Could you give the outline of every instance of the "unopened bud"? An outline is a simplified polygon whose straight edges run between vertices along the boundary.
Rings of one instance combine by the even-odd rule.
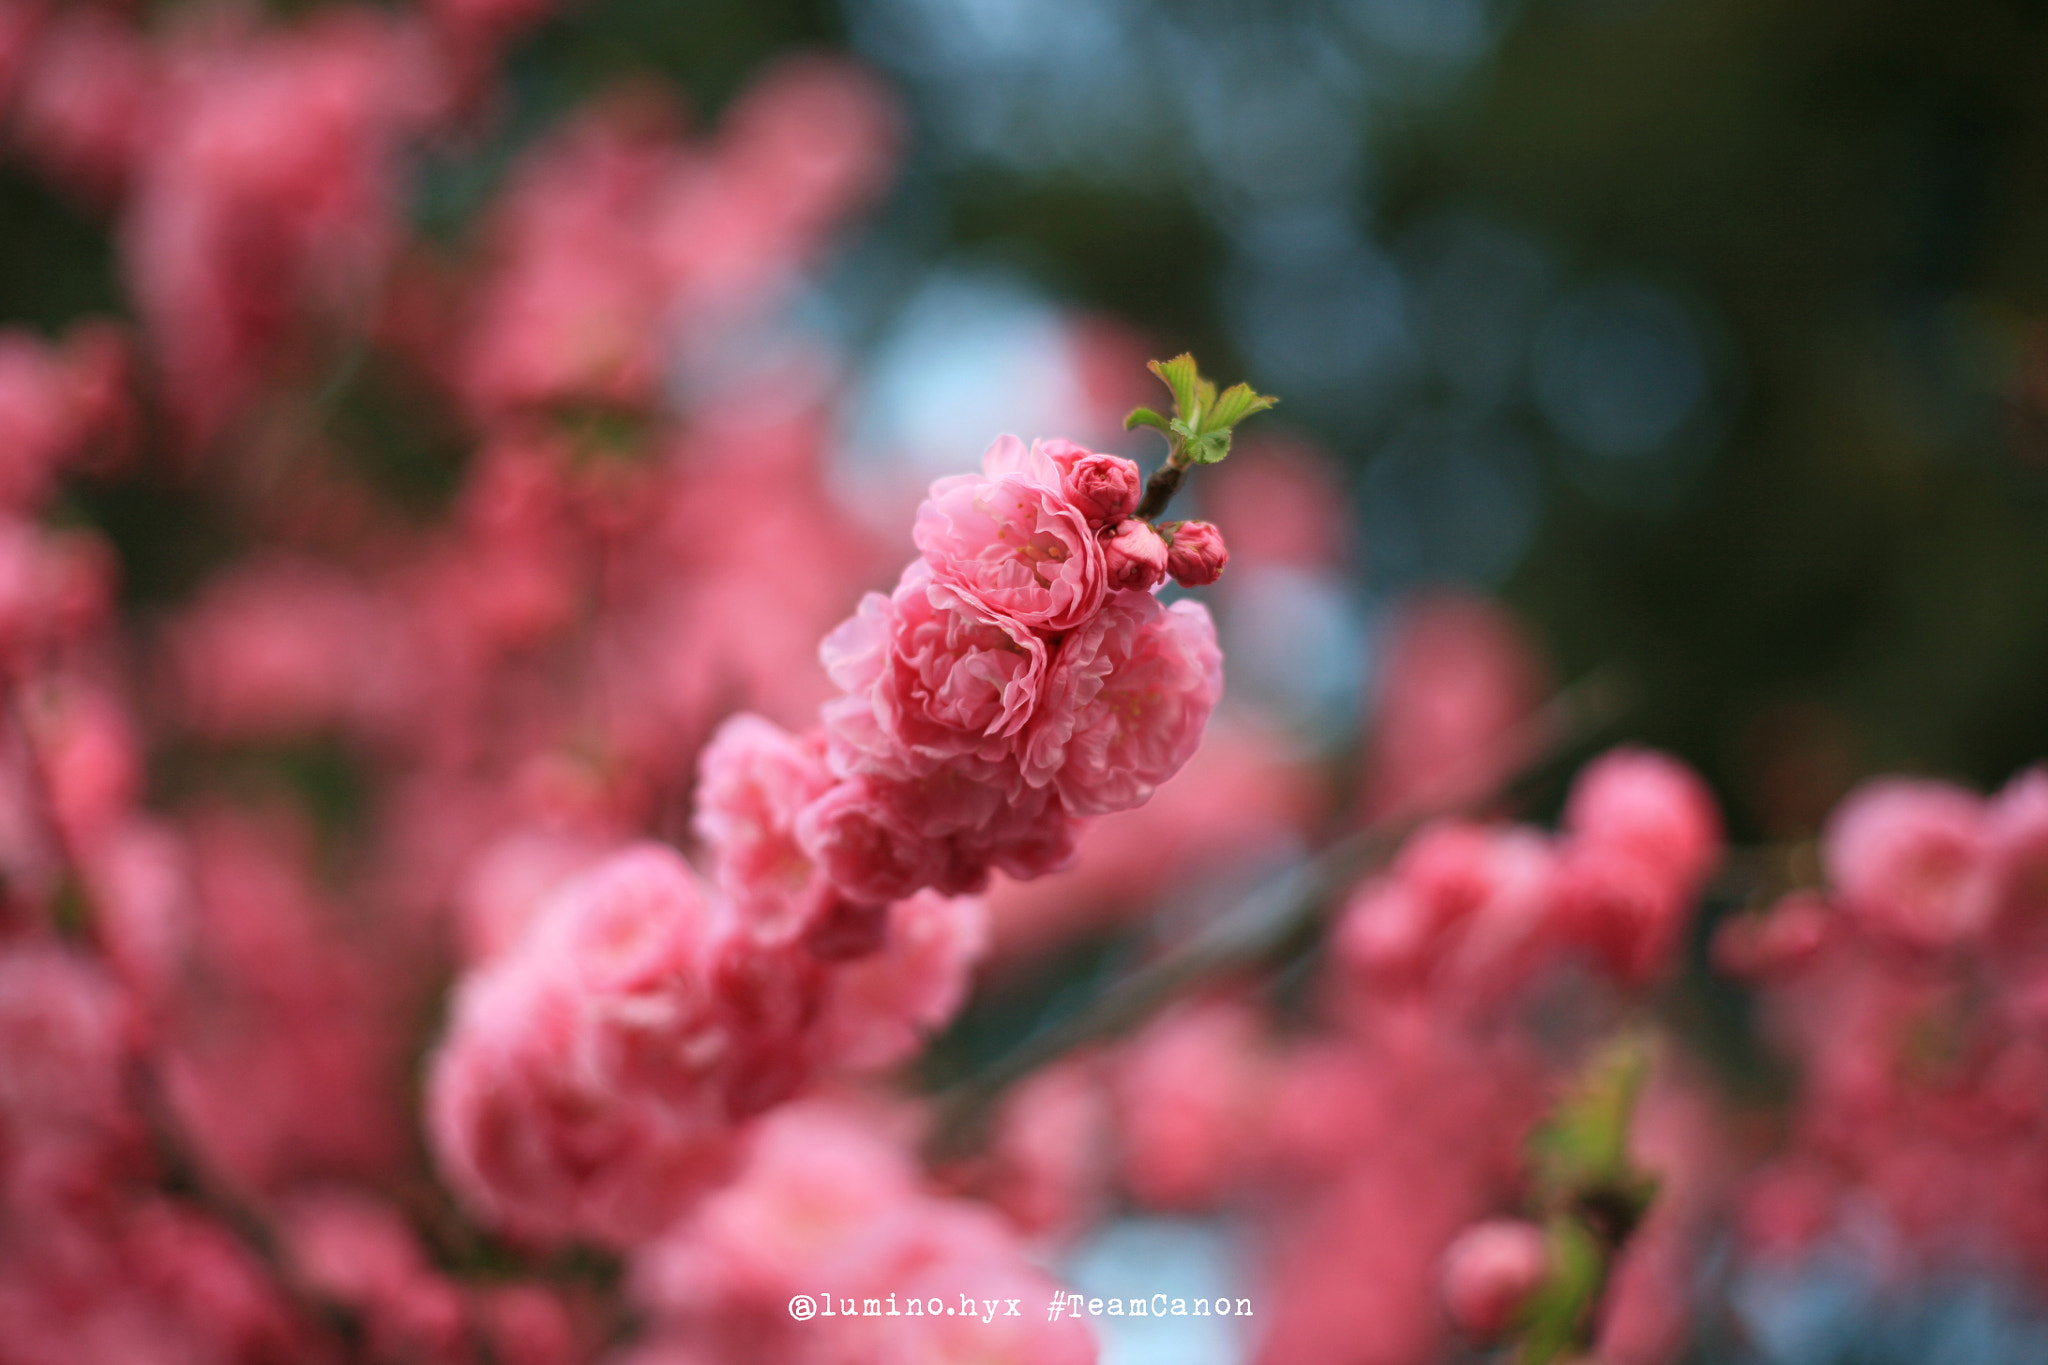
[[[1063,491],[1068,500],[1084,515],[1092,528],[1115,526],[1129,518],[1138,505],[1143,487],[1137,463],[1119,456],[1091,452],[1067,442],[1045,442],[1045,446],[1061,470]]]
[[[1104,552],[1109,582],[1113,588],[1132,590],[1149,590],[1165,577],[1168,560],[1168,547],[1158,532],[1148,523],[1134,519],[1125,519],[1104,540]]]
[[[1209,522],[1184,520],[1172,528],[1167,567],[1174,580],[1186,588],[1204,586],[1217,581],[1228,562],[1229,553],[1219,529]]]
[[[1468,1338],[1481,1343],[1497,1340],[1512,1327],[1519,1311],[1546,1278],[1548,1258],[1544,1235],[1536,1226],[1522,1220],[1496,1219],[1476,1224],[1459,1235],[1445,1252],[1441,1265],[1441,1288],[1446,1311],[1453,1325]]]

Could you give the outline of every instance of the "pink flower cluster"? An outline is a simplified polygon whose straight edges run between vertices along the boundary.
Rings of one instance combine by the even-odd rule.
[[[1136,465],[1059,441],[1027,446],[1006,436],[985,456],[983,473],[939,480],[917,515],[919,558],[904,570],[893,594],[869,594],[854,615],[826,637],[820,655],[841,695],[825,704],[820,728],[795,736],[756,716],[733,719],[704,752],[697,821],[719,883],[763,936],[802,939],[823,957],[856,957],[878,943],[883,906],[928,887],[952,895],[982,890],[994,869],[1028,880],[1069,861],[1081,817],[1136,807],[1190,758],[1221,690],[1221,661],[1208,613],[1194,602],[1164,607],[1150,591],[1157,576],[1125,589],[1111,583],[1115,529],[1137,505]]]
[[[1799,1066],[1803,1079],[1785,1143],[1750,1182],[1741,1220],[1751,1247],[1764,1257],[1797,1255],[1879,1212],[1911,1256],[1935,1265],[1945,1256],[1991,1254],[2023,1260],[2034,1276],[2048,1275],[2048,1102],[2048,934],[2048,772],[2033,769],[1988,800],[1949,782],[1883,778],[1853,791],[1830,818],[1820,848],[1826,889],[1794,891],[1765,911],[1731,919],[1715,941],[1719,962],[1759,983],[1768,1038]]]
[[[1263,1362],[1339,1359],[1398,1365],[1444,1358],[1456,1339],[1499,1336],[1546,1266],[1540,1237],[1524,1222],[1490,1222],[1529,1211],[1525,1142],[1614,1017],[1667,975],[1704,880],[1720,857],[1720,816],[1701,779],[1675,760],[1644,749],[1618,749],[1591,763],[1575,782],[1557,835],[1529,827],[1444,820],[1417,831],[1386,871],[1358,888],[1338,919],[1321,1027],[1284,1026],[1238,991],[1175,1006],[1130,1040],[1073,1057],[1031,1078],[1006,1099],[989,1152],[948,1172],[956,1186],[982,1194],[1043,1239],[1069,1240],[1120,1203],[1183,1214],[1222,1212],[1248,1221],[1260,1253],[1253,1283],[1265,1322],[1255,1358]],[[1601,1359],[1659,1361],[1685,1323],[1686,1269],[1714,1207],[1698,1149],[1721,1131],[1678,1067],[1661,1067],[1638,1122],[1642,1161],[1668,1192],[1620,1268]]]
[[[843,696],[825,705],[822,726],[798,736],[755,714],[730,717],[701,753],[695,817],[716,893],[674,856],[649,846],[615,856],[561,888],[465,986],[433,1079],[433,1132],[451,1181],[490,1220],[533,1238],[585,1235],[628,1245],[658,1230],[722,1174],[737,1123],[789,1097],[829,1064],[895,1061],[956,1007],[980,934],[979,907],[935,898],[979,890],[996,867],[1023,880],[1066,862],[1080,817],[1136,807],[1191,757],[1221,688],[1221,660],[1206,610],[1191,602],[1164,608],[1144,583],[1113,586],[1114,539],[1140,496],[1135,465],[1065,443],[1003,439],[986,456],[983,473],[940,480],[918,515],[919,558],[889,596],[871,594],[820,651]]]
[[[1408,990],[1461,998],[1482,1009],[1506,997],[1561,956],[1574,955],[1619,983],[1646,983],[1669,969],[1701,884],[1720,856],[1720,821],[1713,799],[1699,778],[1676,761],[1650,750],[1614,750],[1579,774],[1565,809],[1562,834],[1553,840],[1532,829],[1447,821],[1426,827],[1406,846],[1389,874],[1364,885],[1346,910],[1335,937],[1341,962],[1370,991]]]
[[[833,783],[796,821],[806,850],[835,886],[854,900],[885,901],[926,885],[957,893],[982,887],[992,867],[1024,880],[1067,863],[1080,818],[1139,806],[1192,755],[1221,690],[1221,659],[1206,609],[1194,602],[1163,606],[1151,592],[1166,571],[1136,573],[1120,545],[1139,495],[1136,465],[1063,442],[1024,443],[1006,436],[985,454],[982,473],[941,479],[919,510],[914,538],[921,552],[889,595],[873,594],[821,646],[826,669],[843,694],[824,707],[824,759]]]
[[[875,1067],[902,1059],[957,1008],[979,943],[978,905],[922,896],[885,908],[886,947],[838,969],[710,890],[671,849],[645,843],[614,854],[558,887],[508,948],[466,978],[430,1078],[429,1125],[448,1180],[481,1215],[519,1236],[544,1241],[576,1236],[628,1246],[663,1230],[697,1197],[729,1175],[739,1122],[783,1101],[824,1065]]]

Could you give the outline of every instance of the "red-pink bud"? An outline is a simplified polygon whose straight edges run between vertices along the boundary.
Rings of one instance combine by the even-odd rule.
[[[1227,564],[1229,553],[1219,529],[1211,523],[1200,521],[1183,521],[1174,527],[1168,555],[1167,568],[1174,580],[1186,588],[1204,586],[1216,581]]]
[[[1062,490],[1068,501],[1083,514],[1092,528],[1115,526],[1129,517],[1138,505],[1143,487],[1137,463],[1123,457],[1092,452],[1066,441],[1045,441],[1041,446],[1062,471]]]
[[[1150,524],[1136,519],[1125,519],[1105,538],[1103,544],[1108,580],[1113,589],[1148,590],[1165,578],[1169,553],[1166,543]]]
[[[1479,1343],[1496,1340],[1512,1326],[1517,1313],[1542,1282],[1547,1271],[1547,1252],[1542,1231],[1522,1220],[1493,1219],[1469,1227],[1452,1242],[1441,1261],[1441,1285],[1446,1311],[1456,1329]]]

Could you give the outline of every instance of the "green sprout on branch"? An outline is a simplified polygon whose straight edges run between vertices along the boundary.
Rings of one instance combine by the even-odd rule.
[[[1149,407],[1137,407],[1125,418],[1125,430],[1149,426],[1164,435],[1169,444],[1168,460],[1152,476],[1135,516],[1148,522],[1162,512],[1179,484],[1183,472],[1191,465],[1218,463],[1229,454],[1233,429],[1249,416],[1275,406],[1278,398],[1259,394],[1244,382],[1219,392],[1214,383],[1201,377],[1192,354],[1184,353],[1170,360],[1148,362],[1148,368],[1169,388],[1175,402],[1171,418]]]

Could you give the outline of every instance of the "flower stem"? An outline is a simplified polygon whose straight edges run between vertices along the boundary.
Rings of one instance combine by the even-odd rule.
[[[1186,467],[1179,459],[1180,452],[1177,448],[1169,457],[1149,478],[1142,498],[1133,515],[1137,520],[1150,521],[1162,514],[1182,483]]]

